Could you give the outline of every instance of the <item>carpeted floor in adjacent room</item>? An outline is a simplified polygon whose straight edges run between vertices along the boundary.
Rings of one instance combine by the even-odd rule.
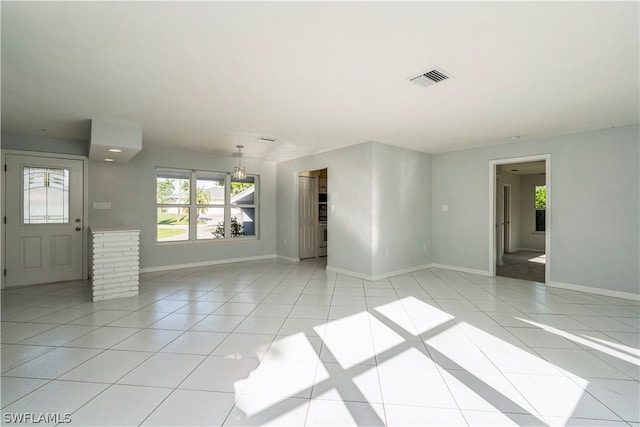
[[[497,265],[496,270],[496,275],[506,277],[545,283],[545,272],[546,256],[544,252],[526,251],[518,251],[512,253],[504,254],[503,259],[503,265]]]

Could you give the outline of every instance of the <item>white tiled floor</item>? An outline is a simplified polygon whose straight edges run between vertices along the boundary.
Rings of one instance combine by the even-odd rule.
[[[69,415],[72,425],[390,425],[482,425],[533,425],[640,426],[640,305],[636,302],[564,290],[512,279],[482,277],[433,268],[373,283],[325,271],[323,260],[309,260],[298,263],[269,260],[143,274],[140,297],[96,303],[90,301],[89,282],[62,283],[2,290],[2,423],[11,425],[16,416],[50,414]]]

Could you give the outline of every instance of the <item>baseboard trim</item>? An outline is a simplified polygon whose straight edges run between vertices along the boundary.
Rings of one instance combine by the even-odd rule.
[[[215,265],[257,260],[272,259],[277,258],[276,254],[265,255],[257,256],[215,260],[211,260],[202,262],[178,264],[153,267],[140,268],[140,273],[157,272],[185,268],[203,267]]]
[[[430,266],[433,268],[437,268],[449,270],[466,273],[484,276],[490,276],[489,271],[483,270],[473,269],[462,267],[434,263]]]
[[[278,255],[276,256],[279,260],[280,259],[291,262],[300,262],[300,258],[295,258],[289,257],[282,255]]]
[[[571,290],[589,293],[606,296],[636,301],[640,301],[640,294],[636,294],[627,292],[617,291],[605,289],[586,286],[581,285],[569,284],[560,282],[552,281],[547,282],[547,286]]]
[[[344,269],[334,267],[330,266],[327,266],[325,270],[336,273],[343,274],[354,277],[366,280],[372,280],[372,276]]]
[[[374,281],[381,280],[391,277],[399,275],[406,274],[426,269],[431,268],[432,264],[426,264],[424,265],[416,266],[384,273],[374,275],[370,275],[339,268],[328,266],[326,268],[327,271],[343,274],[366,280],[370,281]]]

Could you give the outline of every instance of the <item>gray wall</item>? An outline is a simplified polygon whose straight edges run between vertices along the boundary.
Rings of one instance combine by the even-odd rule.
[[[370,276],[372,269],[371,247],[372,213],[371,189],[372,185],[372,143],[364,143],[342,149],[280,163],[277,166],[277,254],[292,259],[299,258],[298,200],[298,172],[327,168],[328,180],[328,200],[329,208],[327,226],[328,233],[327,252],[327,264],[332,267]]]
[[[330,268],[351,272],[367,277],[383,275],[431,263],[431,228],[430,193],[431,159],[429,155],[373,142],[370,142],[282,163],[277,165],[277,206],[278,254],[290,258],[298,258],[298,196],[297,177],[300,171],[328,168],[328,256],[327,263]]]
[[[219,171],[231,171],[238,161],[234,158],[198,152],[144,149],[128,163],[113,163],[88,161],[89,226],[125,225],[141,229],[141,268],[158,268],[181,264],[217,262],[229,259],[275,256],[275,164],[244,157],[243,163],[249,173],[260,175],[259,187],[260,191],[260,240],[246,240],[231,242],[209,242],[189,244],[157,244],[155,240],[156,232],[155,228],[156,214],[155,195],[156,187],[155,170],[156,166]],[[2,149],[8,149],[78,155],[88,155],[88,142],[39,137],[20,136],[2,133]],[[94,202],[111,202],[112,210],[96,210],[92,208]]]
[[[511,252],[514,252],[521,248],[521,234],[520,229],[522,221],[521,202],[521,177],[518,175],[504,171],[505,167],[500,165],[496,168],[499,172],[501,183],[510,184],[511,188],[511,211],[510,226],[509,247]],[[497,209],[501,209],[502,197],[502,191],[496,193],[496,199]]]
[[[141,229],[141,268],[155,268],[180,264],[201,263],[231,259],[267,256],[275,256],[275,164],[244,158],[243,163],[248,173],[260,175],[259,187],[260,193],[260,240],[221,241],[186,244],[157,244],[155,224],[156,220],[156,207],[155,203],[156,183],[155,170],[156,166],[215,171],[231,171],[237,162],[235,158],[188,151],[158,150],[144,149],[128,163],[112,163],[91,161],[89,165],[89,225],[94,226],[125,225]],[[93,202],[111,202],[112,210],[92,210]]]
[[[35,136],[13,135],[15,134],[1,133],[1,147],[4,149],[10,149],[26,151],[34,151],[61,154],[67,154],[87,156],[89,152],[89,142],[83,141],[60,139]]]
[[[297,173],[304,170],[329,169],[329,203],[335,207],[329,214],[329,266],[365,275],[376,275],[430,263],[483,271],[489,269],[489,173],[490,160],[551,153],[551,176],[548,184],[551,197],[551,281],[640,294],[640,128],[631,126],[435,155],[431,156],[376,143],[368,143],[277,164],[244,159],[249,172],[261,175],[261,239],[254,241],[158,246],[155,242],[155,166],[211,170],[232,170],[234,158],[182,151],[144,150],[128,164],[89,163],[89,207],[95,201],[112,203],[112,211],[89,210],[90,225],[124,224],[142,229],[142,268],[277,254],[291,258],[298,258],[298,204]],[[2,148],[81,154],[82,143],[2,134]],[[394,223],[412,226],[389,226]]]
[[[431,156],[423,153],[398,148],[378,143],[373,143],[372,199],[373,203],[372,270],[374,276],[431,264]]]
[[[551,195],[551,262],[550,281],[639,294],[640,252],[639,246],[640,220],[639,127],[635,125],[570,135],[435,155],[432,159],[433,177],[433,263],[485,271],[489,271],[489,239],[492,232],[489,228],[489,160],[551,153],[551,175],[546,182]],[[449,206],[448,213],[441,210],[443,203]]]

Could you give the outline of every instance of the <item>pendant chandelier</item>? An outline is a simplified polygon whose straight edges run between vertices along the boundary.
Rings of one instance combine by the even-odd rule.
[[[246,168],[241,165],[242,151],[241,151],[244,146],[242,145],[237,145],[238,151],[238,165],[234,167],[233,175],[232,175],[234,179],[239,180],[244,180],[247,176],[246,172]]]

